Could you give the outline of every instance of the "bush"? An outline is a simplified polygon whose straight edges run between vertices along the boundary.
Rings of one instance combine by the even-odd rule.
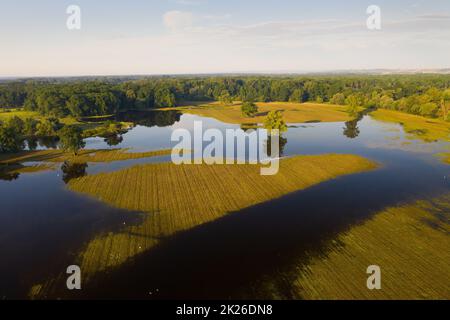
[[[246,102],[242,105],[241,110],[243,115],[247,117],[254,117],[258,111],[258,108],[254,103],[250,102]]]

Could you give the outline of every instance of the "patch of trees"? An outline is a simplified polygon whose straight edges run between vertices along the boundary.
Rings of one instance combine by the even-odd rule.
[[[113,114],[121,110],[139,109],[137,110],[165,107],[172,107],[182,102],[195,101],[220,101],[225,104],[229,104],[236,100],[262,102],[278,101],[283,102],[320,102],[354,106],[387,108],[429,117],[438,117],[449,120],[450,90],[450,75],[384,75],[288,76],[240,76],[232,77],[222,76],[212,77],[151,77],[147,79],[107,81],[107,79],[92,81],[81,79],[74,81],[47,80],[43,81],[9,82],[0,84],[0,107],[8,108],[25,106],[27,110],[35,110],[44,115],[58,117],[65,115],[71,115],[77,117]]]
[[[0,153],[9,153],[18,152],[24,149],[26,140],[30,149],[35,149],[37,146],[37,139],[44,145],[51,147],[55,147],[55,139],[58,139],[58,132],[64,127],[57,118],[48,118],[41,120],[37,120],[30,118],[23,120],[16,116],[2,123],[0,121]]]

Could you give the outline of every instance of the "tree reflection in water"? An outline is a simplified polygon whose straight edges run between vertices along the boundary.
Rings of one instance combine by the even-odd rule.
[[[85,176],[88,165],[87,163],[79,163],[66,161],[62,164],[61,169],[63,173],[63,181],[67,184],[70,180],[81,177]]]

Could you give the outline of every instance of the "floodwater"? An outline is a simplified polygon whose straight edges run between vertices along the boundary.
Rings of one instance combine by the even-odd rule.
[[[162,241],[160,245],[140,255],[132,261],[94,280],[90,290],[77,292],[75,296],[83,298],[185,298],[264,298],[272,296],[264,287],[265,280],[270,279],[279,297],[296,298],[290,290],[290,280],[295,274],[295,265],[300,261],[307,263],[309,254],[319,254],[330,240],[353,225],[367,219],[384,207],[415,199],[426,198],[450,191],[450,170],[434,154],[448,150],[448,144],[440,142],[425,142],[407,136],[400,125],[383,123],[365,115],[361,120],[347,123],[316,123],[291,125],[283,137],[283,155],[334,153],[358,154],[378,162],[381,168],[373,171],[341,177],[223,217],[214,221],[174,235]],[[0,180],[0,299],[26,298],[32,285],[45,282],[62,273],[74,260],[89,240],[102,233],[113,232],[141,220],[143,214],[113,208],[100,201],[69,191],[65,185],[71,178],[121,169],[143,163],[170,161],[170,156],[102,163],[89,163],[70,166],[64,165],[42,172],[21,174],[13,179]],[[86,148],[129,148],[131,152],[172,148],[175,143],[170,140],[173,129],[183,128],[193,131],[194,121],[202,121],[204,129],[215,128],[222,130],[240,127],[211,119],[185,114],[173,113],[169,115],[146,116],[136,115],[122,120],[133,120],[137,126],[121,136],[110,139],[97,137],[86,140]]]

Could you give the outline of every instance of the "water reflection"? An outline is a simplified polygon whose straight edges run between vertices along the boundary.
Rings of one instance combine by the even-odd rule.
[[[343,132],[344,136],[345,136],[350,139],[354,139],[358,137],[360,133],[360,128],[359,130],[358,123],[362,120],[363,120],[366,115],[375,110],[375,108],[369,108],[357,113],[355,119],[351,120],[352,121],[345,122],[345,127]]]
[[[285,148],[287,144],[288,141],[287,138],[286,138],[281,135],[282,136],[276,137],[279,138],[279,155],[280,157],[284,155]],[[271,151],[272,143],[272,136],[268,134],[268,138],[266,142],[267,154],[270,157],[272,157],[272,149]]]
[[[104,142],[109,146],[116,146],[123,142],[123,136],[120,134],[112,134],[105,137],[104,138]]]
[[[354,119],[356,120],[349,121],[345,123],[345,127],[343,132],[344,136],[345,136],[350,139],[353,139],[359,136],[360,132],[358,125],[358,121],[359,123],[360,119]]]
[[[137,111],[121,112],[116,115],[116,120],[123,122],[131,122],[135,125],[150,127],[154,127],[155,126],[160,127],[164,127],[171,126],[180,121],[181,113],[177,111],[173,110],[167,111]]]
[[[77,178],[82,177],[86,175],[86,169],[88,168],[88,164],[86,163],[72,163],[68,161],[66,161],[62,164],[61,169],[63,173],[63,180],[66,184],[71,180]]]
[[[20,175],[18,172],[6,172],[1,169],[0,170],[0,180],[7,181],[13,181],[18,179]]]

